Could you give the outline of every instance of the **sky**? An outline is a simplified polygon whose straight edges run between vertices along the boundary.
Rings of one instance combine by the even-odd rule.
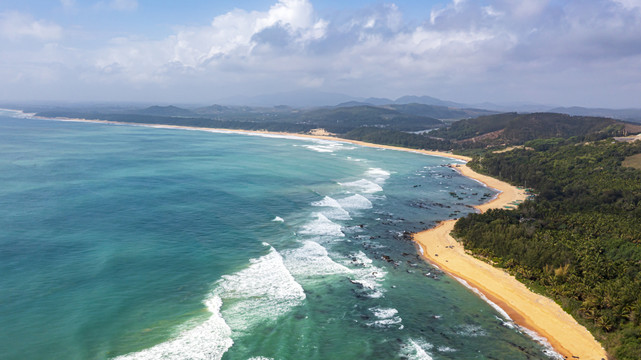
[[[393,99],[405,95],[424,95],[471,104],[486,102],[622,108],[641,107],[641,0],[424,0],[391,2],[360,0],[236,0],[0,0],[0,101],[70,101],[185,103],[212,104],[229,97],[298,91],[314,91],[340,93],[358,97],[384,97]]]

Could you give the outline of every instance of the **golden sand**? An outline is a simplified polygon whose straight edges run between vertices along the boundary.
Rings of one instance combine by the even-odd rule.
[[[440,267],[443,271],[462,279],[485,295],[490,300],[500,307],[519,325],[533,331],[546,338],[556,351],[568,358],[593,359],[607,359],[606,352],[585,327],[579,324],[555,302],[548,298],[530,291],[526,286],[504,271],[478,259],[466,253],[462,245],[450,235],[456,220],[448,220],[431,229],[415,234],[414,239],[422,249],[423,257]],[[494,200],[475,207],[482,212],[495,208],[500,208],[526,199],[525,191],[494,178],[476,173],[465,165],[459,165],[454,167],[463,175],[479,181],[501,192]]]

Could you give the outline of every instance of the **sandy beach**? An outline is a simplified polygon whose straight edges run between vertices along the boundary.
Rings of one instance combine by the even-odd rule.
[[[585,327],[579,324],[556,303],[549,298],[533,293],[526,286],[504,271],[467,254],[462,246],[450,234],[457,220],[448,220],[431,229],[415,234],[414,239],[422,249],[423,257],[449,274],[463,280],[478,290],[507,313],[515,323],[546,338],[555,350],[567,358],[592,359],[607,359],[606,352]],[[491,177],[476,173],[465,165],[456,165],[453,167],[463,175],[479,181],[501,192],[495,199],[476,207],[480,212],[511,205],[526,198],[525,191]]]
[[[466,253],[463,247],[450,235],[456,220],[449,220],[442,222],[434,228],[415,234],[413,239],[421,247],[424,258],[437,266],[447,273],[465,282],[477,290],[508,314],[513,321],[520,326],[535,332],[546,339],[557,352],[568,358],[593,359],[607,359],[606,354],[602,347],[586,329],[578,323],[557,304],[550,299],[532,292],[524,285],[501,269],[492,266]],[[445,152],[422,150],[375,144],[323,135],[227,129],[189,127],[157,124],[140,124],[97,120],[77,119],[46,119],[50,120],[97,123],[173,129],[194,130],[214,132],[241,133],[274,136],[281,136],[336,141],[371,147],[410,152],[455,159],[467,162],[472,158]],[[476,173],[464,164],[456,164],[451,166],[463,175],[481,182],[487,186],[500,191],[499,195],[490,201],[475,207],[481,212],[494,208],[503,208],[524,200],[526,196],[525,191],[491,177]]]

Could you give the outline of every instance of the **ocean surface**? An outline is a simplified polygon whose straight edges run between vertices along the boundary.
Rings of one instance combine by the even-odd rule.
[[[334,142],[295,138],[30,119],[5,111],[0,114],[0,359],[468,359],[549,359],[549,351],[465,286],[419,259],[417,250],[407,234],[473,211],[469,206],[487,201],[494,192],[444,166],[456,160]]]

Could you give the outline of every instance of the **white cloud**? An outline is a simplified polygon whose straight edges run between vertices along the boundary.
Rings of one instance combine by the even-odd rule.
[[[145,42],[122,39],[113,42],[113,46],[103,50],[97,55],[96,66],[102,68],[116,64],[128,71],[137,74],[134,78],[138,79],[157,78],[157,76],[147,77],[139,75],[150,70],[157,73],[164,72],[169,64],[171,69],[186,67],[201,69],[232,59],[238,62],[251,57],[253,49],[258,45],[254,37],[269,28],[280,27],[293,43],[298,46],[303,46],[310,41],[317,40],[323,37],[328,23],[321,19],[316,19],[311,4],[305,0],[281,0],[265,12],[237,10],[215,17],[209,26],[181,28],[176,34],[161,41]]]
[[[0,13],[0,37],[14,41],[22,40],[28,38],[45,41],[50,40],[59,40],[62,36],[63,30],[59,25],[39,20],[35,20],[31,15],[22,13],[15,11],[6,11]]]
[[[90,88],[101,86],[123,89],[145,89],[147,93],[166,91],[170,94],[191,96],[189,91],[171,93],[172,89],[199,89],[198,96],[222,97],[241,92],[259,93],[309,87],[325,90],[367,95],[376,90],[376,96],[394,96],[412,92],[442,96],[478,97],[482,100],[494,100],[499,97],[533,96],[574,96],[608,90],[607,96],[614,98],[616,89],[613,85],[599,87],[598,83],[626,83],[625,92],[617,98],[632,99],[635,89],[641,91],[641,82],[629,81],[641,77],[637,64],[641,62],[641,14],[638,0],[551,1],[547,0],[515,2],[507,0],[469,1],[452,1],[445,6],[435,7],[423,22],[405,21],[396,5],[378,4],[330,17],[319,15],[309,0],[274,0],[275,4],[265,11],[234,10],[214,17],[208,25],[177,27],[172,35],[158,39],[146,39],[136,36],[112,39],[109,43],[98,44],[91,50],[70,50],[62,46],[39,50],[24,58],[32,59],[29,71],[11,72],[29,74],[37,66],[53,68]],[[0,37],[16,40],[29,37],[44,40],[61,39],[62,30],[58,25],[42,22],[20,13],[0,13]],[[594,79],[594,86],[586,86],[586,79]],[[58,69],[38,58],[57,63]],[[572,93],[571,84],[583,84]],[[19,60],[12,60],[15,67],[19,68]],[[490,93],[494,99],[481,99]]]

